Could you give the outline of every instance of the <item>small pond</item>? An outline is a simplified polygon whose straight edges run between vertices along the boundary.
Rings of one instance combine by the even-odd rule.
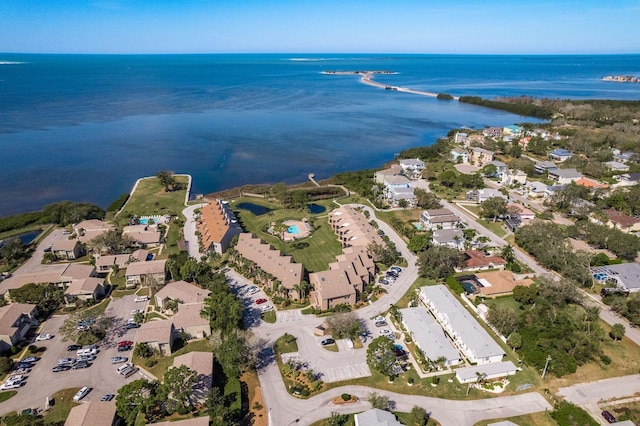
[[[10,243],[16,239],[19,239],[23,245],[27,245],[33,242],[36,237],[42,233],[42,228],[37,230],[31,231],[12,237],[8,238],[4,240],[0,240],[0,248]]]
[[[308,210],[311,214],[317,214],[322,213],[326,211],[326,209],[324,206],[316,204],[310,204],[306,206]]]
[[[265,214],[271,211],[271,209],[267,208],[267,207],[248,202],[244,202],[237,205],[236,208],[245,210],[249,211],[255,215],[258,216]]]

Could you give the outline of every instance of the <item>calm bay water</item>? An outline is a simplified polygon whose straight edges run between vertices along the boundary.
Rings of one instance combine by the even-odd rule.
[[[0,216],[39,209],[48,203],[64,199],[94,202],[104,207],[132,186],[136,179],[166,169],[194,176],[193,193],[204,193],[249,183],[300,182],[313,172],[319,180],[340,171],[376,167],[393,158],[393,154],[410,147],[429,144],[452,128],[462,126],[503,125],[534,120],[505,113],[416,95],[382,90],[361,84],[356,76],[332,76],[320,74],[324,70],[392,70],[399,74],[378,76],[377,81],[428,91],[488,97],[530,95],[538,97],[640,100],[640,84],[618,84],[599,81],[605,75],[640,74],[640,55],[609,56],[564,56],[326,55],[322,56],[270,55],[32,55],[0,54]]]

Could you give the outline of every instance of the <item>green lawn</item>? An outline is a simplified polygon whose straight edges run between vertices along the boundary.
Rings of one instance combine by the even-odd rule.
[[[127,216],[128,214],[141,216],[170,214],[180,216],[183,209],[186,195],[186,189],[178,190],[170,192],[166,192],[156,177],[141,179],[135,191],[120,214],[122,216]],[[188,184],[188,176],[176,176],[177,183]]]
[[[314,272],[328,269],[328,264],[335,261],[335,257],[341,253],[342,247],[328,223],[327,212],[336,206],[329,201],[325,200],[314,202],[327,208],[325,212],[315,215],[296,209],[282,209],[279,203],[271,203],[266,200],[250,198],[239,198],[230,203],[246,231],[254,233],[277,249],[284,251],[286,255],[291,255],[297,263],[302,263],[308,271]],[[289,219],[299,220],[307,219],[312,226],[313,231],[309,237],[292,242],[283,243],[281,239],[266,232],[272,222],[282,221]],[[243,202],[251,203],[273,209],[271,212],[258,216],[244,209],[238,209],[234,207]]]
[[[499,237],[503,237],[507,235],[507,233],[502,226],[502,222],[500,221],[497,222],[489,221],[482,219],[478,219],[477,222],[487,229],[495,234]]]
[[[297,352],[298,348],[297,343],[295,337],[287,334],[285,334],[276,340],[274,344],[274,348],[275,352],[279,354],[286,353]]]
[[[5,401],[17,394],[17,391],[7,391],[3,392],[0,392],[0,403]]]
[[[551,417],[550,412],[540,412],[532,414],[508,418],[493,419],[489,420],[484,420],[475,424],[475,426],[486,426],[492,423],[496,423],[500,421],[510,421],[518,425],[523,426],[557,426],[557,422]]]
[[[267,323],[275,323],[277,319],[275,311],[268,311],[270,312],[263,313],[261,316],[262,320],[266,322]]]
[[[158,362],[152,367],[145,367],[145,360],[136,356],[132,356],[132,362],[136,365],[138,365],[147,370],[160,380],[162,380],[166,371],[173,363],[173,359],[178,356],[191,352],[198,351],[210,352],[212,348],[208,340],[204,339],[188,343],[185,347],[178,350],[169,356],[158,356],[153,358]]]
[[[80,404],[73,401],[73,397],[80,388],[70,388],[54,393],[52,397],[54,404],[52,408],[43,416],[46,423],[50,424],[59,422],[63,423],[68,416],[71,409]]]
[[[168,258],[169,255],[179,253],[178,241],[180,238],[180,231],[181,227],[176,223],[172,222],[169,226],[166,237],[166,246],[162,253],[162,258]]]

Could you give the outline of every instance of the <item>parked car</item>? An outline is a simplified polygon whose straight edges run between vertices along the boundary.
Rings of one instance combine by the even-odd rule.
[[[9,382],[5,383],[0,386],[0,390],[4,391],[5,390],[15,389],[20,387],[22,386],[22,382]]]
[[[381,284],[387,285],[390,284],[390,281],[387,281],[389,280],[383,277],[382,277],[380,278],[379,278],[378,282]]]
[[[17,362],[14,367],[14,368],[19,369],[29,369],[33,368],[34,365],[32,363],[26,362]]]
[[[393,271],[399,274],[400,272],[401,274],[402,270],[401,268],[396,266],[392,266],[389,270]]]
[[[257,299],[255,303],[259,305],[267,302],[267,299],[263,298],[259,298],[261,299]]]
[[[60,365],[72,364],[76,362],[76,359],[74,358],[63,358],[59,359],[57,364]]]
[[[81,345],[73,344],[68,346],[67,347],[67,351],[77,351],[77,350],[82,348],[82,346]]]
[[[83,354],[85,355],[80,355],[77,360],[79,362],[87,362],[92,361],[96,359],[96,355],[90,354]]]
[[[30,372],[32,370],[29,368],[18,368],[14,370],[15,375],[16,374],[25,374]]]
[[[27,379],[25,375],[17,374],[15,374],[11,376],[6,380],[6,383],[19,383]]]
[[[388,329],[384,329],[380,331],[380,335],[387,336],[395,334],[390,330]]]
[[[149,300],[148,296],[137,296],[134,300],[134,302],[145,302]]]
[[[38,361],[42,358],[34,356],[30,356],[20,361],[23,363],[33,363]]]
[[[126,328],[128,329],[132,329],[139,328],[140,326],[140,324],[134,322],[132,323],[127,323]]]
[[[79,361],[71,367],[73,370],[89,368],[91,365],[92,364],[87,361]]]
[[[131,350],[133,348],[130,346],[119,346],[117,349],[118,352],[122,352]]]
[[[249,295],[255,294],[255,293],[259,292],[259,288],[255,286],[251,286],[247,288],[246,293]]]
[[[76,403],[77,402],[84,398],[92,389],[93,388],[88,387],[84,386],[86,387],[82,387],[74,396],[73,399]]]
[[[133,344],[133,342],[131,341],[122,341],[118,342],[118,347],[125,346],[132,346]]]
[[[386,321],[382,320],[380,321],[376,321],[375,324],[376,327],[383,327],[388,325]]]
[[[107,394],[101,398],[101,401],[105,402],[106,401],[110,401],[114,399],[115,397],[115,395],[113,394]]]
[[[47,247],[45,247],[43,251],[47,253],[50,252],[51,252],[52,248],[52,244],[48,245]]]
[[[131,315],[135,315],[139,313],[143,313],[143,310],[137,309],[135,309],[131,311]]]
[[[37,336],[35,340],[38,341],[48,340],[53,338],[53,335],[48,333],[44,334],[41,334]]]
[[[604,419],[609,423],[616,423],[617,421],[617,420],[610,412],[605,410],[601,413]]]
[[[56,372],[67,371],[72,368],[72,366],[68,364],[64,364],[60,365],[60,364],[52,368],[52,372]]]
[[[261,308],[261,310],[263,313],[268,312],[274,310],[274,309],[273,305],[267,304],[268,305],[263,305]]]
[[[330,345],[335,343],[335,340],[331,338],[328,338],[321,341],[321,345],[324,346]]]
[[[128,359],[127,357],[117,356],[118,357],[113,357],[111,358],[111,362],[112,364],[116,364],[123,363],[128,361]]]
[[[126,370],[133,367],[133,364],[129,362],[127,362],[127,363],[117,368],[117,372],[120,373]]]

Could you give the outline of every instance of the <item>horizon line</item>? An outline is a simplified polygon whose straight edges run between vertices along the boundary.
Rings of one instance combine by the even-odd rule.
[[[182,55],[290,55],[295,57],[295,55],[308,55],[312,56],[325,55],[383,55],[387,56],[398,55],[409,56],[407,55],[432,56],[629,56],[640,55],[640,51],[632,53],[627,52],[589,53],[453,53],[405,52],[274,52],[167,52],[24,52],[2,51],[0,54],[15,55],[91,55],[128,55],[132,56],[139,55],[157,56]]]

